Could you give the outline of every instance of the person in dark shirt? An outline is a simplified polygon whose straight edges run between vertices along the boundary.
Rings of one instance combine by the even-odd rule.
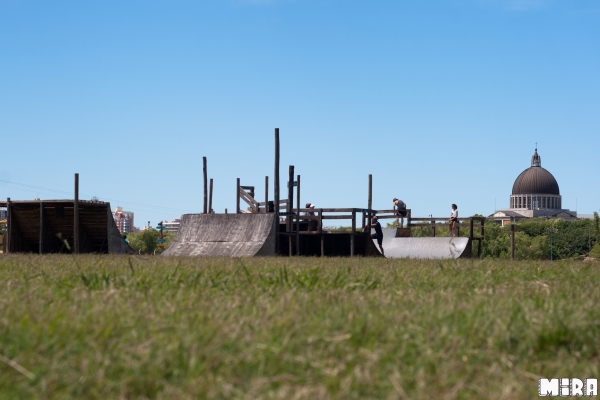
[[[396,198],[393,198],[393,208],[395,212],[396,218],[396,224],[401,228],[403,227],[404,219],[407,215],[406,203]],[[399,220],[400,218],[400,224],[398,224]]]
[[[375,232],[372,236],[373,239],[376,239],[380,249],[382,255],[384,255],[384,250],[382,246],[383,236],[383,234],[382,229],[377,217],[373,217],[371,223],[371,227],[374,228]]]

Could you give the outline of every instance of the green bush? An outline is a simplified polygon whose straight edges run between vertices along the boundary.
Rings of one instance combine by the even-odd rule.
[[[600,260],[600,243],[598,243],[594,245],[589,254],[589,256],[595,258],[599,258]]]

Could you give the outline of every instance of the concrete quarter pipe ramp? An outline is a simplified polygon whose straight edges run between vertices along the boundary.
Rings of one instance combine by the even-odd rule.
[[[168,248],[162,255],[169,256],[263,256],[275,254],[275,227],[276,219],[274,214],[185,214],[182,218],[179,230]]]
[[[383,246],[386,257],[391,258],[439,259],[453,259],[471,256],[471,243],[469,238],[465,237],[421,237],[395,238],[396,229],[382,229],[383,233]]]

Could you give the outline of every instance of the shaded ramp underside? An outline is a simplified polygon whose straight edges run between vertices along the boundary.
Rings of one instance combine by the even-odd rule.
[[[162,255],[169,256],[242,256],[271,255],[275,254],[275,214],[185,214],[182,218],[179,230],[168,248]]]
[[[382,243],[386,257],[391,258],[439,259],[453,259],[461,257],[471,257],[470,239],[466,237],[419,237],[395,238],[396,229],[383,229],[384,237]]]

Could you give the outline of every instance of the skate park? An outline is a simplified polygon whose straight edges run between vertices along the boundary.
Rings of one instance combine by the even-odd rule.
[[[236,207],[233,213],[208,213],[212,209],[212,198],[213,180],[207,178],[207,158],[203,157],[204,192],[203,213],[183,215],[180,228],[164,256],[322,256],[350,256],[383,257],[371,233],[371,225],[366,223],[375,215],[382,222],[396,219],[395,210],[389,209],[378,210],[372,208],[372,175],[368,175],[367,208],[301,208],[301,176],[295,174],[295,166],[289,165],[287,184],[287,199],[280,198],[279,178],[279,129],[275,128],[274,184],[271,201],[269,189],[269,177],[265,176],[264,202],[256,199],[255,186],[243,185],[238,177],[236,185]],[[479,256],[481,252],[481,243],[484,237],[484,217],[459,218],[459,222],[468,224],[469,233],[468,237],[442,237],[436,236],[436,229],[447,229],[446,218],[412,218],[412,211],[407,209],[406,228],[383,229],[383,245],[386,258],[452,259]],[[350,221],[351,231],[330,230],[324,226],[329,221]],[[424,226],[431,233],[430,237],[412,237],[411,232],[417,225],[422,233]],[[248,206],[242,210],[242,202]]]
[[[366,207],[346,208],[301,208],[301,176],[295,173],[295,166],[289,165],[287,181],[287,198],[281,198],[280,181],[280,156],[279,129],[275,128],[275,150],[272,194],[269,190],[269,175],[264,178],[264,199],[258,200],[254,185],[243,185],[238,177],[236,184],[236,206],[232,213],[214,213],[212,205],[213,181],[207,175],[207,158],[203,156],[203,208],[201,213],[182,215],[180,228],[169,246],[161,255],[168,256],[219,256],[232,257],[261,256],[382,257],[381,251],[372,236],[370,220],[376,216],[381,223],[398,220],[394,209],[373,209],[373,175],[365,176],[366,196]],[[79,200],[78,188],[79,176],[75,174],[74,200],[5,201],[0,204],[7,208],[7,233],[3,241],[3,253],[92,253],[131,254],[132,250],[122,238],[111,216],[110,204],[106,202]],[[406,209],[406,227],[382,229],[384,254],[388,258],[450,259],[480,256],[485,221],[483,217],[458,218],[459,222],[469,230],[468,236],[461,237],[459,227],[454,238],[439,234],[439,230],[448,231],[447,218],[413,218],[411,209]],[[343,230],[328,228],[328,224],[341,223],[350,228]]]

